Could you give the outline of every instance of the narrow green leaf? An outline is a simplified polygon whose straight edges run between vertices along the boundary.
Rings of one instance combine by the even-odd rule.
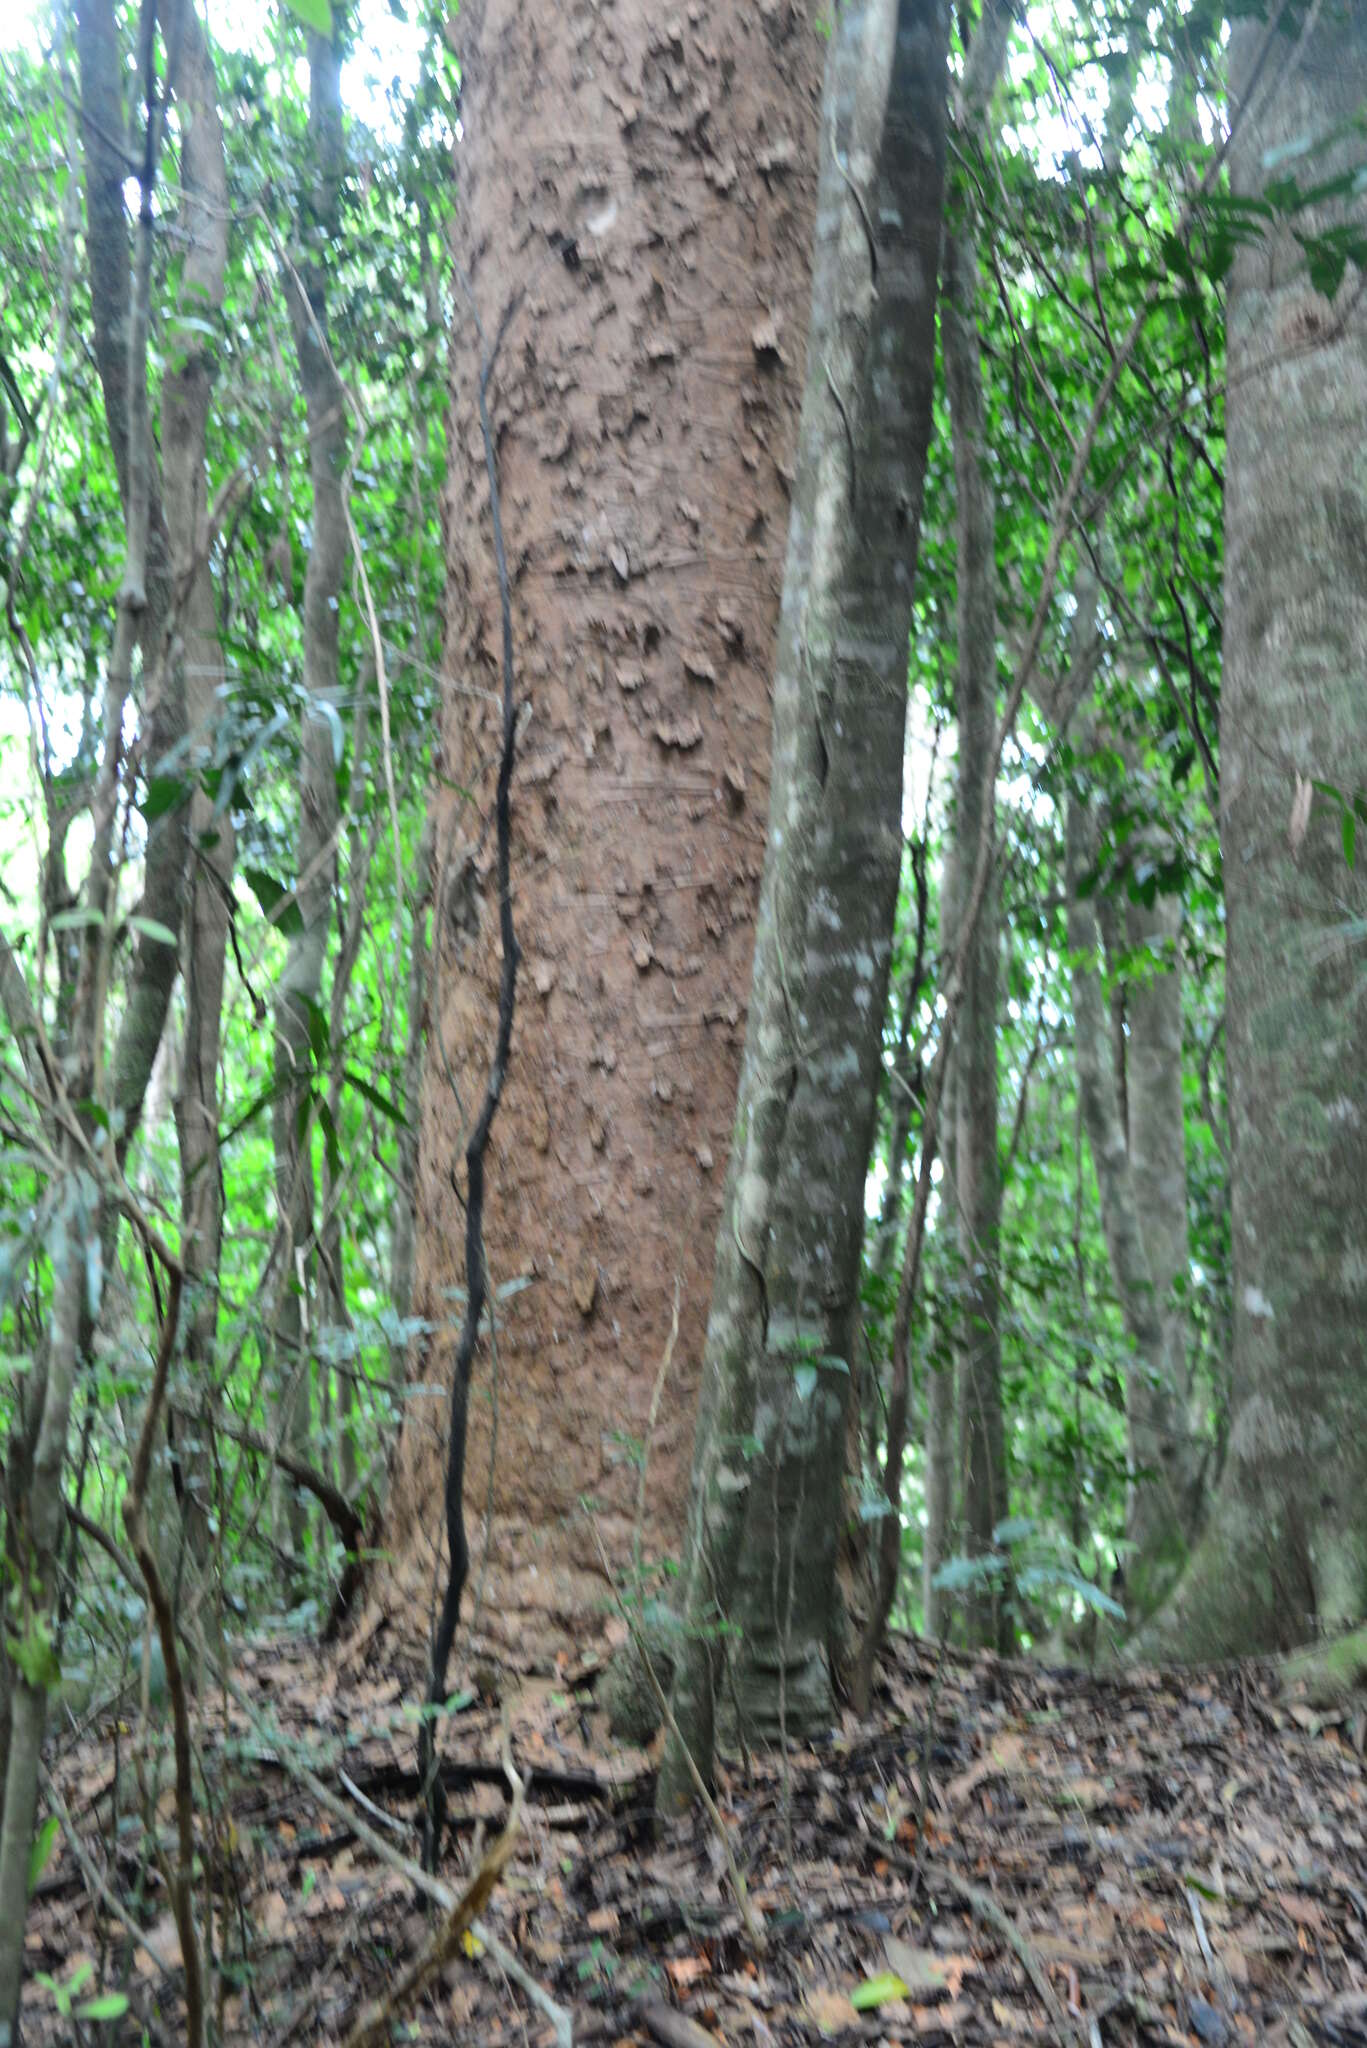
[[[82,2004],[78,2009],[78,2017],[94,2021],[111,2021],[122,2017],[129,2009],[129,1998],[122,1993],[110,1992]]]
[[[48,1864],[59,1833],[60,1823],[55,1813],[46,1820],[34,1839],[29,1858],[27,1888],[30,1897],[33,1893]]]
[[[174,948],[178,945],[177,935],[164,924],[156,920],[133,914],[128,920],[130,928],[154,942]]]
[[[341,1170],[341,1157],[339,1140],[334,1118],[327,1103],[320,1098],[317,1103],[317,1113],[324,1136],[325,1150],[329,1172],[335,1181]]]
[[[409,1121],[398,1106],[380,1090],[375,1087],[354,1069],[346,1068],[344,1072],[347,1081],[361,1096],[390,1120],[400,1127],[407,1127]]]

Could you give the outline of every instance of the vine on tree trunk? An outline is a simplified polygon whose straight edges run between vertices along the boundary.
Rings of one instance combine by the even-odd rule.
[[[462,1516],[469,1389],[476,1343],[488,1293],[483,1238],[484,1157],[507,1070],[515,1006],[516,978],[520,955],[513,922],[510,879],[511,781],[516,739],[511,594],[502,523],[496,451],[486,397],[503,338],[522,300],[520,291],[509,301],[491,347],[486,350],[471,286],[462,273],[457,272],[474,320],[481,358],[477,397],[488,481],[502,625],[502,732],[495,807],[501,972],[496,1038],[484,1098],[466,1147],[466,1306],[454,1362],[444,1495],[448,1552],[448,1577],[432,1644],[426,1715],[420,1735],[420,1780],[424,1792],[423,1860],[426,1870],[435,1870],[442,1822],[442,1795],[437,1769],[436,1714],[444,1699],[445,1679],[470,1560]]]

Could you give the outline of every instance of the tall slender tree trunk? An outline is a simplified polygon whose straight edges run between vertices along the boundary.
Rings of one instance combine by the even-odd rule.
[[[736,1132],[717,1256],[694,1463],[683,1635],[659,1797],[665,1811],[692,1795],[685,1748],[705,1774],[713,1765],[717,1622],[740,1629],[735,1692],[741,1713],[763,1737],[809,1729],[830,1717],[837,1541],[864,1213],[899,862],[908,638],[931,403],[945,121],[945,21],[936,0],[849,0],[838,14],[829,62],[807,375],[776,674],[770,823]]]
[[[994,877],[987,889],[970,940],[955,1050],[955,1196],[960,1263],[958,1310],[960,1336],[958,1445],[963,1536],[971,1554],[985,1556],[1009,1506],[1001,1375],[1000,1229],[1002,1200],[998,1129],[997,1029],[1000,886]],[[952,948],[957,939],[957,907],[968,902],[982,842],[996,844],[995,748],[997,709],[997,648],[995,499],[990,480],[977,306],[980,280],[974,225],[967,216],[944,243],[941,348],[952,424],[955,486],[958,753],[950,904],[956,921],[946,927]],[[1011,18],[1008,10],[987,0],[973,35],[957,110],[961,127],[985,126],[1004,59]],[[1013,1637],[1009,1614],[994,1584],[968,1601],[967,1620],[971,1640],[1005,1650]]]
[[[964,1536],[973,1556],[990,1553],[994,1529],[1007,1515],[1008,1495],[1001,1383],[1000,1294],[1001,1185],[998,1146],[997,1000],[1001,891],[994,881],[985,896],[972,935],[955,1049],[956,1197],[961,1274],[958,1304],[961,1356],[959,1373],[961,1490]],[[958,664],[956,690],[958,736],[953,901],[967,901],[984,834],[994,843],[997,656],[995,505],[986,465],[986,429],[976,322],[977,258],[968,235],[947,239],[941,324],[943,357],[953,430],[956,494]],[[1007,1649],[1013,1627],[994,1584],[968,1601],[969,1638],[984,1645]]]
[[[275,1002],[275,1087],[274,1132],[277,1205],[283,1235],[274,1324],[278,1378],[287,1407],[287,1442],[298,1455],[306,1455],[310,1427],[312,1375],[303,1337],[314,1257],[313,1103],[324,1069],[314,1054],[336,885],[339,815],[334,734],[338,727],[340,604],[347,553],[346,511],[343,494],[347,444],[345,395],[329,348],[326,260],[340,233],[339,198],[345,158],[340,87],[341,51],[335,39],[309,32],[310,105],[307,144],[311,182],[305,186],[297,257],[285,273],[285,288],[305,402],[312,495],[311,541],[304,586],[304,679],[307,701],[302,723],[295,897],[302,921],[291,939]],[[289,1528],[296,1578],[303,1559],[308,1514],[302,1488],[288,1493]]]
[[[497,1335],[476,1363],[469,1408],[468,1498],[494,1512],[481,1627],[521,1658],[582,1645],[610,1611],[582,1504],[587,1495],[614,1569],[632,1569],[640,1454],[679,1279],[680,1329],[653,1434],[643,1548],[648,1558],[677,1552],[722,1177],[731,1136],[767,798],[769,693],[806,331],[821,41],[811,9],[705,0],[675,13],[635,0],[584,13],[505,0],[466,0],[452,26],[463,76],[450,448],[447,694],[433,799],[434,948],[418,1193],[415,1310],[432,1328],[414,1347],[412,1376],[429,1386],[449,1373],[460,1317],[464,1222],[451,1172],[486,1085],[500,974],[491,803],[498,754],[499,597],[475,389],[481,358],[503,334],[487,398],[497,445],[521,718],[512,800],[512,875],[522,959],[508,1078],[487,1156],[485,1241]],[[441,1539],[444,1402],[410,1401],[390,1490],[388,1537],[398,1586],[425,1616]]]
[[[1187,1313],[1182,1293],[1189,1271],[1185,1113],[1183,1094],[1183,973],[1181,897],[1173,893],[1156,895],[1151,905],[1128,896],[1124,908],[1125,939],[1133,964],[1126,986],[1127,1052],[1125,1101],[1129,1168],[1154,1307],[1160,1323],[1161,1382],[1146,1368],[1133,1376],[1131,1450],[1137,1472],[1146,1457],[1158,1460],[1152,1477],[1135,1488],[1126,1532],[1133,1547],[1126,1565],[1126,1605],[1132,1619],[1143,1618],[1161,1602],[1183,1564],[1201,1517],[1205,1459],[1192,1417]],[[1156,834],[1139,834],[1135,852],[1158,860],[1168,851]]]
[[[229,202],[223,137],[212,61],[190,0],[176,0],[167,22],[177,65],[172,83],[182,115],[181,184],[185,253],[179,302],[192,318],[180,338],[181,357],[168,368],[161,405],[164,488],[174,574],[181,594],[180,625],[192,764],[211,757],[225,674],[210,567],[205,442],[213,379],[211,350],[201,338],[201,325],[221,312],[228,247]],[[215,818],[211,800],[197,789],[190,808],[190,861],[183,944],[186,1013],[183,1066],[175,1109],[181,1175],[182,1257],[186,1276],[185,1359],[189,1383],[210,1413],[218,1319],[218,1275],[223,1223],[223,1185],[218,1143],[221,1015],[235,838],[228,810]],[[202,1556],[207,1542],[206,1462],[198,1452],[181,1460],[187,1489],[182,1509],[192,1550]]]
[[[1314,792],[1317,781],[1339,790],[1349,805],[1367,791],[1367,616],[1360,597],[1367,510],[1367,319],[1350,272],[1332,304],[1310,281],[1302,239],[1351,222],[1360,235],[1367,209],[1357,192],[1304,210],[1238,254],[1229,283],[1224,670],[1221,700],[1221,833],[1227,909],[1227,1060],[1232,1124],[1233,1416],[1226,1462],[1208,1527],[1176,1595],[1145,1644],[1204,1656],[1282,1647],[1367,1612],[1367,1119],[1360,1085],[1367,1063],[1361,932],[1367,901],[1362,854],[1348,866],[1340,804]],[[1238,23],[1230,37],[1231,100],[1246,107],[1231,163],[1235,192],[1255,198],[1288,161],[1307,186],[1361,159],[1355,119],[1367,91],[1367,9],[1357,0],[1279,32],[1259,80],[1251,75],[1264,28]]]
[[[923,1625],[926,1638],[938,1639],[947,1628],[953,1605],[934,1581],[950,1555],[955,1524],[955,1477],[957,1465],[957,1365],[932,1361],[927,1371],[924,1429],[925,1483],[925,1525],[923,1543]],[[941,1151],[940,1212],[958,1249],[958,1205],[956,1187],[958,1124],[956,1104],[956,1067],[951,1063],[945,1084],[941,1115],[945,1138]]]
[[[1069,793],[1066,818],[1067,932],[1072,968],[1075,1061],[1084,1127],[1095,1173],[1112,1278],[1133,1350],[1125,1377],[1130,1480],[1126,1534],[1135,1547],[1126,1564],[1127,1606],[1138,1618],[1152,1611],[1182,1566],[1195,1512],[1186,1399],[1185,1319],[1171,1292],[1186,1250],[1186,1194],[1181,1101],[1181,995],[1174,954],[1147,988],[1136,987],[1127,1050],[1128,1086],[1122,1102],[1116,1041],[1102,983],[1102,941],[1092,890],[1102,831],[1100,804],[1085,783]],[[1075,743],[1083,761],[1098,745],[1096,718],[1088,711],[1075,719]],[[1154,912],[1132,920],[1134,933],[1171,927],[1174,915],[1157,900]],[[1167,1120],[1174,1108],[1164,1061],[1175,1059],[1176,1129]],[[1163,1213],[1159,1203],[1176,1204],[1176,1217]]]

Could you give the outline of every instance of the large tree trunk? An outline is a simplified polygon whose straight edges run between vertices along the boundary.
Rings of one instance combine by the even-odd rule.
[[[419,1170],[415,1311],[435,1326],[413,1362],[423,1384],[448,1377],[460,1318],[464,1221],[452,1176],[489,1073],[499,973],[491,798],[498,751],[498,592],[474,385],[480,355],[509,315],[488,397],[498,449],[522,721],[513,791],[512,879],[522,966],[508,1080],[488,1152],[485,1242],[497,1324],[496,1359],[482,1348],[469,1401],[468,1498],[483,1509],[495,1433],[494,1532],[481,1625],[527,1659],[581,1643],[608,1609],[580,1500],[589,1495],[611,1560],[625,1571],[632,1555],[639,1452],[679,1279],[682,1321],[651,1447],[646,1553],[677,1551],[722,1178],[731,1137],[768,782],[769,695],[805,334],[821,43],[811,9],[707,0],[676,16],[635,0],[588,13],[470,0],[452,24],[463,67],[457,251],[471,291],[457,285],[447,530],[450,568],[446,707],[434,794],[436,899],[429,1048]],[[388,1542],[416,1613],[426,1617],[441,1537],[444,1403],[410,1403],[391,1487]]]
[[[907,651],[933,379],[935,306],[944,163],[945,26],[937,0],[848,0],[838,15],[829,71],[807,377],[776,671],[770,824],[737,1123],[713,1291],[693,1475],[684,1629],[659,1798],[665,1810],[692,1795],[685,1748],[704,1774],[711,1770],[718,1621],[740,1630],[734,1692],[740,1712],[762,1737],[806,1731],[830,1717],[836,1555],[864,1213],[900,852]]]
[[[1241,251],[1231,274],[1228,313],[1225,659],[1221,706],[1221,827],[1227,910],[1227,1051],[1233,1145],[1234,1413],[1225,1470],[1209,1526],[1172,1604],[1147,1642],[1201,1656],[1277,1648],[1367,1610],[1367,1119],[1360,1090],[1367,1059],[1360,922],[1367,908],[1362,858],[1348,868],[1338,805],[1311,790],[1321,780],[1352,800],[1367,789],[1367,614],[1360,599],[1367,514],[1367,321],[1350,271],[1332,306],[1311,284],[1299,238],[1343,222],[1341,200],[1297,213],[1293,226]],[[1250,73],[1264,28],[1238,24],[1231,38],[1231,98],[1252,101],[1232,159],[1235,191],[1252,195],[1289,166],[1308,186],[1361,157],[1353,123],[1367,90],[1367,8],[1360,1],[1316,15],[1302,51],[1291,34],[1277,37],[1255,96]],[[1346,139],[1306,156],[1306,144],[1338,130]],[[1363,201],[1349,201],[1360,234]]]

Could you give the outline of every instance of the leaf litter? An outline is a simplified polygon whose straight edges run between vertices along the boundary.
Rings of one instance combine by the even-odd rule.
[[[721,1846],[701,1815],[652,1838],[653,1755],[612,1742],[594,1698],[598,1661],[499,1687],[484,1667],[455,1693],[441,1739],[449,1831],[440,1878],[457,1892],[507,1818],[504,1739],[528,1792],[516,1850],[464,1951],[396,2028],[396,2040],[546,2046],[564,2039],[550,2013],[567,2015],[574,2042],[709,2048],[709,2044],[946,2043],[1007,2048],[1023,2042],[1367,2047],[1367,1851],[1361,1699],[1326,1713],[1289,1694],[1277,1666],[1240,1664],[1200,1673],[1054,1670],[897,1639],[885,1656],[873,1716],[844,1715],[827,1740],[728,1767],[717,1796],[768,1940],[761,1956],[746,1941]],[[200,1937],[212,1943],[224,2043],[338,2042],[425,1948],[433,1921],[402,1864],[418,1845],[417,1717],[420,1680],[380,1624],[341,1658],[295,1641],[249,1644],[234,1655],[235,1697],[210,1692],[199,1711]],[[26,2039],[71,2039],[54,1990],[93,1962],[101,1993],[125,1993],[131,2009],[111,2038],[181,2039],[181,1968],[156,1839],[172,1830],[164,1736],[106,1722],[56,1745],[52,1779],[83,1853],[58,1833],[35,1887],[27,1937]],[[299,1780],[301,1767],[329,1792],[326,1806]]]

